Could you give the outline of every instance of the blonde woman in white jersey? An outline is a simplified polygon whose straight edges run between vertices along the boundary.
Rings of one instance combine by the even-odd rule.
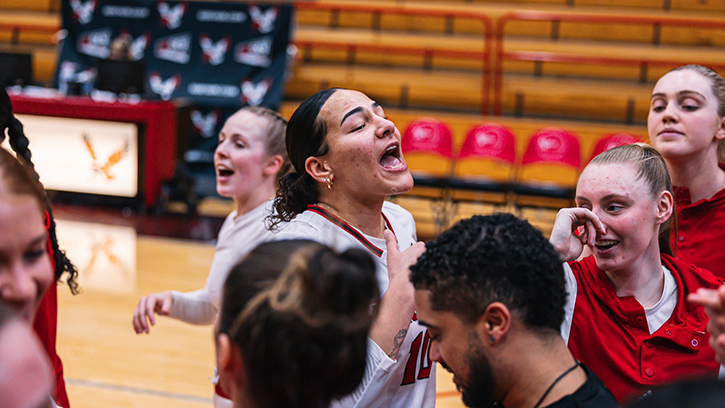
[[[176,291],[159,292],[141,298],[134,313],[133,326],[137,334],[148,333],[151,325],[155,325],[155,314],[171,317],[195,325],[212,325],[220,308],[223,284],[231,268],[260,243],[272,240],[275,235],[265,227],[265,218],[270,214],[278,180],[289,168],[284,142],[287,120],[276,112],[260,107],[245,107],[233,114],[225,123],[219,135],[219,144],[215,151],[214,160],[217,177],[217,191],[221,196],[233,198],[237,209],[227,216],[219,233],[216,249],[205,287],[196,291],[184,293]],[[232,405],[221,388],[217,387],[215,397],[215,407],[227,407]]]
[[[364,248],[372,253],[376,261],[376,272],[382,298],[375,308],[377,316],[370,333],[366,370],[362,383],[354,393],[332,403],[334,407],[381,407],[402,408],[433,407],[435,403],[435,367],[428,358],[430,338],[426,329],[418,323],[415,313],[414,290],[409,281],[405,258],[416,259],[424,250],[424,243],[417,243],[414,219],[405,209],[384,200],[389,195],[403,193],[413,188],[413,181],[401,153],[399,131],[385,115],[381,106],[360,92],[342,89],[328,89],[317,93],[304,101],[291,117],[286,136],[287,151],[295,171],[282,177],[275,205],[274,223],[288,222],[277,235],[277,240],[304,238],[317,241],[341,251],[351,248]]]

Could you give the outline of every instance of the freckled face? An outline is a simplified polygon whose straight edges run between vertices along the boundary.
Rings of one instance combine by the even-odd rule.
[[[54,275],[47,249],[47,234],[43,217],[36,200],[32,197],[27,195],[4,195],[0,199],[0,299],[15,309],[28,323],[32,323],[35,313],[43,295],[53,282]]]
[[[658,81],[653,91],[648,119],[648,128],[650,139],[654,145],[667,160],[676,160],[694,156],[711,151],[711,154],[716,154],[718,140],[724,138],[723,120],[718,113],[718,100],[713,92],[711,80],[692,69],[685,69],[668,73]]]
[[[619,270],[634,270],[643,253],[653,247],[658,248],[658,238],[660,223],[657,217],[658,202],[649,192],[649,187],[645,181],[638,178],[635,167],[630,164],[589,164],[581,174],[576,191],[576,202],[578,206],[588,209],[595,213],[606,227],[606,235],[597,234],[596,244],[592,249],[598,267],[605,271],[611,272]]]
[[[333,175],[334,187],[333,192],[368,197],[380,197],[407,192],[413,187],[413,181],[400,149],[401,134],[391,121],[386,118],[382,107],[362,93],[348,90],[339,90],[331,95],[320,111],[318,118],[326,123],[328,132],[325,138],[330,150],[323,158],[328,163]]]

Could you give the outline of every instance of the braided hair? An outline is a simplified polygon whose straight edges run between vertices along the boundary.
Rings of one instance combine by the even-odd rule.
[[[12,150],[16,153],[18,159],[30,172],[42,187],[39,180],[39,176],[35,170],[31,159],[32,155],[29,149],[29,141],[24,133],[22,123],[14,116],[11,102],[4,85],[0,84],[0,144],[5,138],[5,131],[7,128],[7,133]],[[52,258],[55,268],[54,273],[56,282],[60,284],[63,274],[68,274],[66,281],[72,293],[76,295],[79,291],[77,280],[78,271],[68,258],[63,250],[58,247],[56,232],[56,225],[48,197],[45,194],[46,208],[49,220],[48,234],[52,250]]]

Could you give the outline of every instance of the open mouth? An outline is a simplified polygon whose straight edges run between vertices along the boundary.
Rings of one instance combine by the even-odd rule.
[[[608,240],[604,240],[600,241],[597,241],[595,244],[596,248],[601,252],[606,251],[614,247],[619,244],[620,241]]]
[[[402,158],[400,150],[400,146],[397,144],[393,144],[386,149],[382,156],[380,160],[380,164],[384,169],[389,170],[397,170],[405,168],[405,163]]]
[[[220,177],[229,177],[233,175],[235,171],[225,166],[221,165],[217,167],[217,175]]]

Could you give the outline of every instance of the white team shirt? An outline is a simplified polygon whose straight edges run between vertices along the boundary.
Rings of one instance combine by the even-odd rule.
[[[332,403],[333,408],[348,408],[379,407],[402,408],[434,407],[436,398],[435,387],[436,372],[435,363],[431,362],[428,355],[430,339],[427,329],[418,323],[416,316],[411,324],[396,360],[392,360],[376,343],[368,338],[367,364],[362,384],[350,395]],[[339,251],[343,251],[350,248],[364,248],[371,252],[376,262],[376,273],[381,294],[385,293],[389,284],[386,243],[384,239],[368,236],[318,206],[310,206],[308,210],[298,215],[277,234],[276,239],[309,239],[329,246]],[[386,201],[382,209],[388,228],[394,232],[398,242],[399,249],[403,251],[417,242],[415,222],[411,214],[401,207]]]
[[[265,220],[268,215],[272,213],[273,200],[269,200],[237,218],[235,210],[227,216],[220,230],[213,259],[205,287],[199,290],[185,293],[173,291],[174,301],[169,316],[191,324],[204,325],[213,324],[220,308],[224,282],[232,268],[253,249],[261,243],[273,240],[275,234],[267,229]]]

